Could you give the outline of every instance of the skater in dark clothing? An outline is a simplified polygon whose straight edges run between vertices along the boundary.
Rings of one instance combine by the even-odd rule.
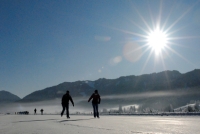
[[[37,110],[35,107],[34,112],[35,115],[37,111]]]
[[[63,115],[66,108],[66,114],[67,118],[71,118],[69,116],[69,102],[70,100],[72,104],[74,107],[74,103],[71,96],[70,97],[69,91],[66,91],[66,94],[63,95],[62,100],[62,105],[63,109],[61,113],[61,118]]]
[[[41,110],[41,115],[43,115],[43,111],[45,110],[41,109],[40,112]]]
[[[95,90],[95,91],[91,96],[88,101],[89,103],[91,99],[93,99],[92,102],[93,110],[94,118],[98,117],[99,119],[98,105],[99,103],[100,105],[101,99],[99,93],[98,95],[98,90]]]

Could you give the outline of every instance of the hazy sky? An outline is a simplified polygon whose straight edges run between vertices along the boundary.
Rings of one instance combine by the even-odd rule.
[[[17,95],[23,97],[35,91],[59,84],[63,82],[73,82],[79,80],[96,80],[100,78],[114,79],[121,76],[146,74],[168,70],[177,70],[183,73],[200,68],[200,9],[200,2],[195,0],[136,0],[55,0],[0,0],[0,90],[5,90]],[[157,46],[152,48],[151,41],[162,44],[165,39],[165,46],[161,48]],[[153,40],[152,34],[148,33],[157,33]]]

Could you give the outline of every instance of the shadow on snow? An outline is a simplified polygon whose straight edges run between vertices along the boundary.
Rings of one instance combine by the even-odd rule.
[[[90,120],[95,118],[91,118],[87,119],[79,119],[69,120],[71,119],[59,121],[60,122],[75,121]]]

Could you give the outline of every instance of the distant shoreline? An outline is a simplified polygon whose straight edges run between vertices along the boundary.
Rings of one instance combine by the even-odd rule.
[[[117,114],[113,113],[109,114],[100,114],[103,115],[117,115],[121,116],[119,115],[126,116],[200,116],[200,112],[196,113],[143,113],[129,114]]]
[[[188,112],[182,113],[184,112],[179,113],[175,112],[162,112],[158,113],[109,113],[111,114],[107,113],[100,113],[101,116],[110,116],[108,115],[113,116],[200,116],[200,112]],[[82,115],[88,116],[92,116],[92,114],[86,113],[75,114],[77,113],[72,113],[69,115],[79,115],[84,116]],[[57,115],[61,116],[59,115],[61,114],[46,113],[42,115]],[[23,114],[5,114],[1,113],[0,115],[25,115]],[[41,115],[41,114],[38,113],[37,115]],[[28,114],[31,115],[35,115],[33,114]]]

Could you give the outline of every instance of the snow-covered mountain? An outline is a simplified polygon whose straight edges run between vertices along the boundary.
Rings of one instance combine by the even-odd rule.
[[[8,92],[4,91],[0,91],[0,102],[13,102],[17,101],[18,103],[31,102],[36,102],[52,100],[60,100],[63,94],[69,89],[71,95],[75,100],[76,104],[83,106],[87,105],[87,101],[90,96],[96,88],[98,90],[101,96],[102,100],[102,105],[106,106],[107,105],[117,106],[122,105],[142,104],[145,107],[153,107],[157,109],[164,109],[164,105],[165,106],[173,105],[174,108],[182,106],[186,104],[192,100],[200,101],[200,69],[196,69],[192,71],[182,74],[177,71],[165,71],[157,73],[145,74],[138,76],[130,75],[132,76],[124,76],[114,79],[109,79],[101,78],[97,80],[93,81],[88,80],[86,81],[66,82],[50,87],[40,90],[38,90],[26,96],[22,99]]]
[[[92,94],[95,89],[99,89],[99,92],[106,102],[113,103],[119,103],[123,102],[124,103],[133,102],[149,104],[150,103],[153,105],[158,105],[161,103],[175,103],[174,105],[183,105],[191,100],[195,100],[199,99],[200,93],[200,69],[196,69],[192,71],[184,74],[177,71],[165,71],[157,73],[147,74],[142,75],[138,76],[130,75],[132,76],[125,76],[115,79],[107,79],[103,78],[93,81],[88,81],[90,80],[85,81],[67,82],[62,83],[58,85],[46,88],[45,89],[36,91],[24,97],[20,102],[29,102],[49,100],[59,98],[65,93],[68,89],[73,97],[88,97]],[[129,95],[129,100],[127,100],[127,97],[104,97],[107,96],[119,96],[121,95]],[[143,93],[150,94],[154,93],[154,96],[148,96],[148,95],[141,97]],[[164,91],[167,95],[163,95]],[[168,93],[172,91],[174,93]],[[134,97],[130,97],[131,94]]]

